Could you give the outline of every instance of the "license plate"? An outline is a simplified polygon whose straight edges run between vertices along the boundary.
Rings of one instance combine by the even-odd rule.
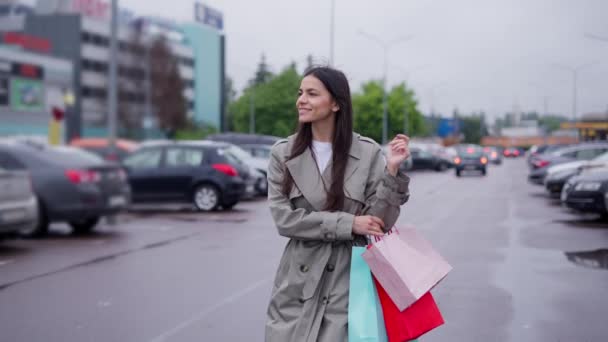
[[[477,168],[476,165],[465,165],[465,169],[469,170],[473,170]]]
[[[14,222],[23,220],[26,216],[25,212],[21,210],[17,211],[11,211],[3,213],[0,214],[0,221],[7,222]]]
[[[109,198],[109,206],[112,207],[116,207],[123,206],[127,204],[127,201],[125,197],[123,196],[113,196]]]
[[[254,190],[254,186],[252,185],[247,185],[246,190],[246,192],[253,192]]]

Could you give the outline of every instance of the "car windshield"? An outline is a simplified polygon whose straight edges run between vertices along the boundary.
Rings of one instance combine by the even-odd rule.
[[[483,149],[474,147],[467,147],[465,148],[461,148],[459,152],[460,155],[464,157],[476,157],[474,158],[480,157],[484,154]]]
[[[253,156],[241,148],[234,145],[232,145],[224,149],[226,151],[237,157],[237,159],[238,159],[244,162],[249,159]]]
[[[597,162],[604,162],[608,161],[608,152],[607,152],[600,155],[593,159],[592,160],[592,161]]]

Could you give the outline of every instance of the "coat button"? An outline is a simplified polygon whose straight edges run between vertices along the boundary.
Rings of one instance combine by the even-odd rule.
[[[332,264],[328,264],[326,268],[328,272],[333,272],[335,270],[335,266]]]
[[[305,273],[309,271],[309,267],[306,265],[301,265],[300,267],[300,271],[304,273]]]
[[[324,296],[322,299],[322,303],[327,304],[329,303],[329,300],[327,296]]]
[[[302,298],[300,298],[299,301],[301,304],[305,303],[305,300]]]

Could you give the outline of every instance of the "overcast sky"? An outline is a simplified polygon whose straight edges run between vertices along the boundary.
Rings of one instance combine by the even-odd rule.
[[[335,52],[334,65],[347,73],[353,90],[358,90],[361,82],[374,78],[381,79],[383,69],[383,53],[378,44],[357,33],[361,30],[390,41],[411,35],[411,40],[393,45],[388,54],[388,84],[394,84],[408,78],[415,90],[422,110],[426,113],[433,107],[446,116],[456,107],[463,112],[485,110],[491,118],[517,107],[524,111],[543,111],[543,96],[548,98],[548,112],[572,115],[572,73],[555,65],[575,67],[589,63],[598,63],[579,71],[578,114],[608,110],[608,43],[584,37],[585,31],[608,38],[608,0],[335,0]],[[330,0],[207,0],[207,4],[223,12],[227,45],[227,74],[235,80],[239,91],[252,75],[262,53],[266,54],[271,69],[278,72],[294,59],[302,69],[307,54],[312,54],[318,62],[327,62],[329,58]],[[121,5],[142,14],[170,17],[182,21],[193,20],[193,0],[120,0]]]

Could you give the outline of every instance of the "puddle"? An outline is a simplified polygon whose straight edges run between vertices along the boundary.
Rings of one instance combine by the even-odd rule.
[[[565,252],[567,259],[578,266],[589,268],[602,269],[608,269],[608,249],[600,249],[592,251],[569,252]]]

